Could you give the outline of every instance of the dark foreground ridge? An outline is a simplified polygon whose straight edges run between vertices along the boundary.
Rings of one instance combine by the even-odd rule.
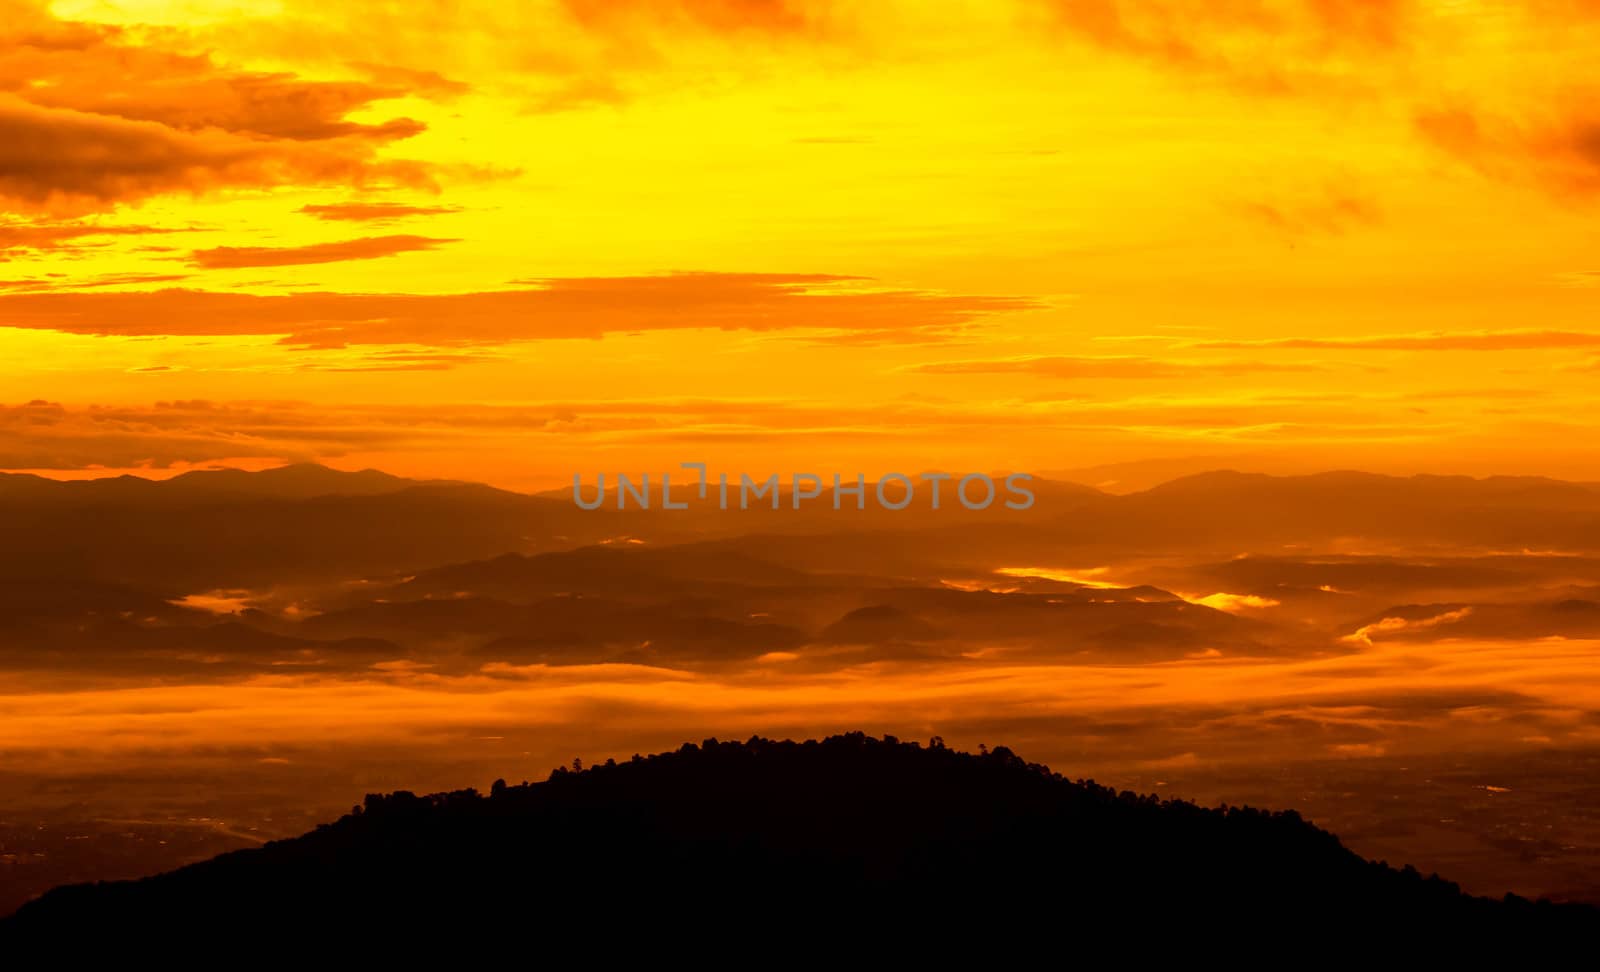
[[[1295,813],[1195,806],[1067,780],[1002,748],[976,755],[856,733],[803,743],[766,741],[689,743],[675,752],[552,775],[548,782],[419,797],[407,792],[368,796],[362,809],[300,837],[245,850],[145,880],[62,887],[25,906],[0,928],[0,934],[61,941],[91,929],[100,941],[168,943],[221,934],[278,942],[298,936],[454,938],[459,935],[609,935],[605,950],[648,947],[636,933],[647,928],[785,948],[846,943],[930,945],[1043,935],[1152,934],[1197,922],[1245,938],[1287,929],[1322,935],[1320,941],[1469,941],[1513,935],[1540,943],[1600,929],[1594,908],[1470,897],[1446,881],[1365,861]]]

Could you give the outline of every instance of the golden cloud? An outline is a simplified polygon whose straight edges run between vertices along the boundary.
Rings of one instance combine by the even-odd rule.
[[[468,345],[557,338],[595,338],[614,333],[691,328],[764,331],[804,328],[916,330],[964,325],[993,314],[1039,307],[1029,298],[844,289],[861,282],[855,278],[823,274],[677,273],[659,276],[561,278],[530,281],[521,289],[435,295],[310,292],[273,296],[182,289],[88,294],[39,293],[0,295],[0,326],[98,335],[281,335],[287,344],[315,347],[373,344]],[[239,259],[267,259],[260,252]]]
[[[190,256],[190,263],[209,269],[302,265],[370,259],[411,252],[432,250],[458,240],[408,235],[389,235],[291,247],[246,247],[226,246],[194,251]]]

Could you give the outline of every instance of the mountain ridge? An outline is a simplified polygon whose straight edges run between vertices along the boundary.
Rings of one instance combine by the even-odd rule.
[[[1470,897],[1445,880],[1364,860],[1297,814],[1226,806],[1210,808],[1069,780],[1002,747],[973,754],[857,732],[814,740],[687,743],[673,751],[590,767],[557,768],[545,782],[420,796],[407,792],[370,796],[349,815],[299,837],[229,854],[152,878],[59,888],[28,904],[0,926],[0,937],[39,938],[86,926],[134,942],[176,941],[193,932],[295,939],[380,920],[420,939],[484,932],[510,921],[552,935],[614,927],[643,930],[714,918],[717,933],[757,939],[780,930],[828,942],[892,943],[908,929],[895,923],[936,913],[987,914],[1009,921],[1053,919],[1059,928],[1093,931],[1246,919],[1377,943],[1400,931],[1419,943],[1439,933],[1561,936],[1594,933],[1600,912],[1588,906]],[[818,907],[874,916],[870,922],[820,922]],[[929,935],[978,940],[982,929],[925,928]]]
[[[119,483],[137,487],[160,486],[183,488],[251,483],[259,486],[325,482],[330,488],[314,495],[351,495],[423,486],[483,486],[494,491],[519,496],[570,499],[569,486],[528,490],[514,490],[472,480],[404,477],[373,468],[345,470],[314,462],[299,462],[253,470],[225,467],[191,470],[166,478],[148,478],[126,473],[87,478],[57,479],[35,472],[0,472],[0,481],[81,490],[96,484]],[[1075,494],[1114,497],[1132,496],[1173,487],[1180,491],[1207,484],[1366,482],[1503,486],[1569,486],[1587,492],[1600,492],[1600,483],[1539,475],[1422,473],[1402,474],[1343,469],[1283,473],[1242,470],[1224,466],[1174,474],[1141,489],[1115,493],[1069,477],[1070,472],[1045,473],[1033,479]],[[787,483],[780,474],[780,485],[788,496]],[[585,492],[593,490],[593,483],[584,482]],[[824,487],[823,498],[831,494],[831,487]],[[870,488],[877,480],[866,480]]]

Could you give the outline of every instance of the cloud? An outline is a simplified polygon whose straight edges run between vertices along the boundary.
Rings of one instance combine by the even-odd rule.
[[[182,289],[137,293],[0,295],[0,326],[99,335],[280,335],[286,344],[314,347],[378,344],[466,346],[552,338],[594,338],[614,333],[693,328],[762,331],[809,329],[915,330],[963,325],[997,313],[1038,308],[1039,304],[1027,298],[863,290],[857,278],[823,274],[677,273],[658,276],[558,278],[534,281],[522,289],[434,295],[311,292],[269,296]]]
[[[1028,374],[1059,379],[1153,379],[1245,374],[1259,372],[1300,372],[1318,370],[1313,365],[1242,361],[1172,361],[1136,356],[1021,356],[1009,358],[938,362],[915,365],[908,369],[916,373],[952,375],[991,374]]]
[[[1309,192],[1298,198],[1252,199],[1239,202],[1235,208],[1246,217],[1284,236],[1295,237],[1318,235],[1337,236],[1359,229],[1378,225],[1382,220],[1382,212],[1376,201],[1369,195],[1344,186],[1330,184]]]
[[[39,4],[8,0],[0,17],[0,203],[19,208],[90,211],[170,192],[201,192],[231,186],[261,187],[285,184],[429,184],[419,163],[379,162],[377,148],[423,131],[421,123],[405,118],[357,122],[349,117],[382,101],[417,93],[413,86],[365,81],[307,80],[288,73],[245,71],[220,65],[206,52],[194,53],[194,40],[174,29],[136,29],[59,20]]]
[[[69,409],[57,403],[36,401],[17,406],[0,406],[0,469],[53,469],[167,467],[178,464],[265,457],[294,461],[336,454],[346,449],[403,441],[411,437],[401,429],[353,428],[325,418],[319,421],[294,407],[246,404],[220,405],[204,402],[169,402],[152,406]]]
[[[878,401],[869,409],[853,403],[774,398],[660,397],[546,401],[515,405],[488,405],[446,401],[414,406],[242,401],[170,401],[147,405],[91,405],[77,408],[44,401],[0,409],[0,469],[119,467],[248,458],[298,461],[374,453],[365,461],[410,463],[416,456],[444,449],[463,462],[500,466],[508,455],[588,454],[593,448],[638,450],[640,457],[670,451],[670,463],[679,462],[682,444],[771,447],[781,440],[863,445],[880,458],[898,449],[910,454],[970,438],[1001,440],[1022,422],[1042,435],[1144,439],[1302,441],[1415,439],[1419,423],[1409,404],[1376,406],[1346,397],[1308,401],[1263,397],[1234,401],[1149,400],[1040,402],[965,400],[952,402]],[[292,367],[319,372],[430,371],[489,363],[494,357],[480,349],[373,348],[293,356]]]
[[[1249,340],[1213,340],[1193,342],[1185,346],[1204,349],[1337,349],[1421,351],[1495,351],[1561,349],[1600,346],[1600,333],[1539,330],[1436,332],[1348,338],[1316,338],[1302,337]]]
[[[860,411],[848,407],[775,400],[627,400],[555,401],[516,406],[458,404],[349,406],[288,402],[177,400],[144,405],[93,405],[78,408],[44,400],[0,407],[0,469],[161,468],[226,460],[312,461],[378,451],[408,454],[440,448],[478,450],[503,455],[543,438],[648,442],[669,439],[695,440],[704,436],[770,440],[775,435],[860,429]],[[312,366],[319,371],[430,370],[486,360],[484,355],[397,351]],[[943,413],[885,406],[883,419],[901,433],[908,425],[949,421]]]
[[[780,34],[807,33],[821,29],[828,21],[828,5],[804,0],[560,0],[562,7],[578,22],[591,31],[617,32],[640,22],[688,25],[729,33],[752,32]]]
[[[291,247],[242,247],[226,246],[194,251],[190,255],[190,262],[196,266],[213,269],[317,264],[377,258],[410,252],[431,250],[458,240],[410,235],[389,235]]]
[[[66,279],[38,278],[10,280],[0,280],[0,290],[14,291],[41,292],[90,289],[105,287],[122,287],[160,283],[171,283],[188,279],[188,274],[126,272],[87,276],[75,275]]]
[[[218,130],[280,139],[310,141],[357,136],[383,142],[415,135],[425,129],[419,121],[399,117],[372,125],[346,120],[346,115],[369,107],[374,101],[402,96],[405,90],[383,88],[360,82],[309,82],[284,74],[239,74],[199,73],[186,83],[173,79],[135,77],[117,84],[93,76],[93,62],[80,52],[74,55],[73,62],[90,68],[85,77],[63,74],[60,80],[18,91],[35,105],[151,122],[182,131]]]
[[[428,176],[420,164],[376,160],[369,141],[358,139],[305,143],[288,140],[265,140],[212,129],[192,133],[153,123],[60,109],[47,109],[0,95],[0,202],[35,209],[91,210],[171,192],[198,193],[230,186],[264,187],[282,184],[328,184],[393,182],[408,185],[429,185]]]
[[[1373,635],[1405,630],[1429,629],[1457,622],[1470,615],[1473,610],[1470,606],[1423,618],[1408,618],[1397,616],[1385,617],[1376,622],[1363,626],[1351,634],[1340,639],[1347,642],[1373,646]]]
[[[1566,106],[1546,104],[1528,112],[1526,117],[1498,115],[1466,106],[1419,111],[1414,122],[1426,139],[1487,175],[1499,178],[1535,182],[1563,195],[1582,196],[1600,192],[1600,111],[1594,110],[1592,94]]]
[[[438,71],[369,62],[356,62],[351,65],[381,84],[432,98],[452,98],[469,93],[472,89],[471,84],[443,76]]]
[[[183,131],[217,130],[272,138],[314,140],[363,135],[382,141],[417,133],[422,125],[404,118],[369,124],[350,121],[346,116],[370,108],[376,102],[410,95],[419,85],[396,77],[391,82],[306,80],[289,73],[245,71],[219,65],[208,53],[192,53],[192,43],[174,31],[159,32],[53,19],[33,4],[10,4],[0,33],[0,89],[39,106],[156,123]]]
[[[1255,95],[1360,98],[1409,109],[1420,137],[1492,178],[1537,183],[1563,196],[1580,197],[1600,192],[1600,116],[1594,109],[1596,91],[1588,80],[1589,39],[1600,5],[1584,0],[1529,0],[1521,3],[1433,4],[1411,0],[1031,0],[1056,27],[1100,49],[1145,61],[1167,71],[1212,81]],[[1541,51],[1538,71],[1511,66],[1524,64],[1528,51]],[[1327,214],[1343,225],[1350,223],[1335,210]]]
[[[1204,596],[1188,596],[1184,598],[1193,603],[1230,613],[1239,613],[1251,610],[1259,610],[1279,606],[1281,602],[1275,599],[1254,595],[1219,592]]]
[[[808,330],[775,336],[772,340],[808,346],[838,348],[885,347],[969,345],[976,343],[974,335],[965,331],[960,322],[948,325],[930,326],[913,330],[898,328],[823,330]]]
[[[219,686],[166,680],[134,686],[76,682],[48,691],[24,675],[7,711],[13,765],[54,767],[65,753],[105,756],[121,773],[154,760],[164,771],[227,747],[342,746],[406,744],[416,754],[448,749],[449,771],[459,775],[463,733],[510,735],[517,750],[551,754],[535,765],[560,763],[576,727],[602,727],[603,736],[588,745],[605,755],[664,748],[714,727],[723,735],[773,734],[805,738],[833,727],[871,722],[915,739],[933,730],[964,749],[1001,738],[1056,766],[1112,778],[1139,763],[1173,764],[1173,755],[1194,752],[1203,763],[1268,767],[1279,781],[1285,764],[1330,752],[1456,753],[1469,749],[1527,754],[1508,729],[1531,729],[1567,744],[1592,747],[1595,700],[1583,676],[1597,643],[1576,641],[1533,649],[1466,643],[1435,651],[1371,649],[1358,656],[1367,670],[1353,677],[1340,671],[1348,657],[1243,659],[1222,664],[1203,658],[1153,665],[988,665],[978,680],[969,666],[885,662],[847,671],[795,672],[782,679],[742,677],[744,672],[688,672],[625,665],[504,665],[478,673],[399,680],[282,674]],[[1505,717],[1473,721],[1488,709]],[[122,732],[134,719],[146,732]],[[1312,767],[1325,785],[1327,766]],[[659,733],[660,744],[639,741]]]
[[[247,51],[271,64],[318,63],[326,71],[356,70],[376,84],[403,87],[422,97],[446,99],[462,95],[457,76],[471,80],[474,94],[500,99],[525,112],[557,112],[585,106],[622,104],[717,78],[731,80],[770,76],[774,56],[808,58],[822,51],[835,65],[865,47],[866,27],[882,18],[884,11],[826,0],[538,0],[517,4],[480,0],[428,5],[425,10],[387,0],[277,0],[273,14],[227,18],[195,30],[229,55]]]
[[[433,353],[398,351],[385,351],[361,356],[356,362],[338,364],[312,365],[304,370],[341,372],[424,371],[438,371],[449,370],[459,366],[478,364],[503,359],[496,355],[484,353]]]
[[[564,81],[547,90],[532,93],[525,102],[527,110],[536,113],[551,114],[603,106],[619,106],[633,99],[634,95],[625,89],[614,79],[602,77],[581,77],[574,80]]]
[[[1099,47],[1188,72],[1206,75],[1259,92],[1281,93],[1334,83],[1365,84],[1361,70],[1374,55],[1392,51],[1405,45],[1419,11],[1411,0],[1366,0],[1348,3],[1328,0],[1037,0],[1055,24]]]
[[[50,251],[63,252],[84,248],[83,240],[104,237],[173,233],[181,230],[152,226],[103,224],[79,220],[16,220],[0,222],[0,260],[9,259],[10,254],[19,251]]]
[[[384,222],[413,217],[441,215],[459,212],[459,207],[449,206],[428,206],[386,202],[352,202],[331,204],[314,204],[301,207],[298,211],[321,220],[357,222]]]

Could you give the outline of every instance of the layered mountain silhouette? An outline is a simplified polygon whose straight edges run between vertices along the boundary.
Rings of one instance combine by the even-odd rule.
[[[657,544],[707,542],[706,554],[754,554],[774,566],[921,577],[954,566],[1029,563],[1064,550],[1101,562],[1145,552],[1232,556],[1242,550],[1368,542],[1368,546],[1435,545],[1456,548],[1600,550],[1600,487],[1535,478],[1393,477],[1347,472],[1283,478],[1221,471],[1185,477],[1136,494],[1110,495],[1078,484],[1035,482],[1036,503],[1029,510],[968,511],[949,501],[934,511],[925,495],[905,510],[834,508],[827,494],[795,510],[785,494],[779,509],[720,510],[686,490],[687,511],[578,509],[569,490],[531,496],[468,483],[414,481],[371,471],[346,473],[311,464],[256,472],[206,471],[157,482],[127,476],[82,482],[58,482],[27,475],[0,475],[0,578],[45,576],[140,584],[176,593],[423,569],[506,554],[565,550],[622,537]]]
[[[1048,934],[1134,944],[1111,935],[1170,933],[1181,926],[1232,930],[1245,937],[1294,931],[1341,942],[1469,942],[1516,934],[1538,943],[1600,931],[1600,912],[1585,906],[1469,897],[1444,880],[1363,860],[1293,812],[1201,807],[1068,780],[1001,748],[975,755],[856,733],[803,743],[767,741],[689,743],[674,752],[551,775],[547,782],[418,796],[406,792],[370,796],[353,813],[301,837],[233,853],[146,880],[62,887],[25,906],[0,928],[7,938],[49,940],[86,931],[128,947],[226,935],[237,943],[385,937],[462,942],[511,933],[531,943],[577,937],[608,955],[661,948],[663,928],[712,950],[741,942],[769,956],[795,948],[940,947]]]
[[[1600,597],[1600,489],[1540,479],[1394,478],[1355,473],[1278,477],[1222,472],[1190,476],[1138,493],[1114,496],[1073,484],[1038,484],[1036,506],[1007,520],[957,509],[833,511],[828,503],[796,509],[580,510],[564,495],[528,496],[468,483],[429,482],[303,465],[259,472],[199,471],[159,482],[127,477],[78,483],[0,475],[0,668],[219,677],[256,671],[342,671],[398,659],[454,672],[491,664],[641,663],[699,668],[744,664],[779,653],[818,667],[884,659],[959,660],[976,645],[1011,659],[1141,661],[1214,653],[1260,656],[1348,649],[1349,639],[1594,637]]]

